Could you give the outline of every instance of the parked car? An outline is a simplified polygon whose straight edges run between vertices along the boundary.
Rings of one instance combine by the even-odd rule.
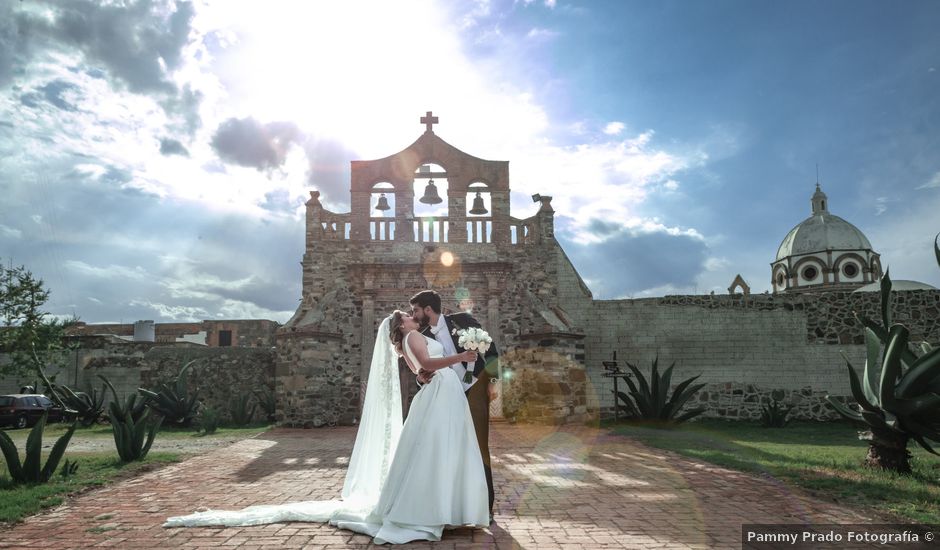
[[[47,422],[58,422],[70,420],[75,416],[76,412],[69,409],[64,409],[42,394],[11,394],[9,395],[0,395],[0,426],[10,425],[16,428],[25,428],[35,424],[41,417],[44,411],[49,410]]]

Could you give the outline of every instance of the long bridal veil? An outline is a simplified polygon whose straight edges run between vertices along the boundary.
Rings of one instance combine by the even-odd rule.
[[[164,527],[223,525],[229,526],[252,525],[290,521],[331,522],[366,522],[377,502],[395,452],[402,429],[402,413],[397,356],[388,337],[390,317],[385,317],[377,331],[360,424],[350,459],[340,500],[298,502],[279,505],[258,505],[235,511],[211,510],[184,516],[171,517],[164,523]]]

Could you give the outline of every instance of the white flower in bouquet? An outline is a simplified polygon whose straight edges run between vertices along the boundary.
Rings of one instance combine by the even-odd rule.
[[[458,342],[459,346],[467,350],[475,351],[482,355],[489,349],[492,342],[490,335],[481,328],[472,327],[459,330],[455,333],[459,336]],[[471,383],[473,367],[468,367],[463,379],[464,383]]]

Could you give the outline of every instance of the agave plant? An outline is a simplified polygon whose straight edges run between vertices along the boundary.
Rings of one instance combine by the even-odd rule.
[[[771,394],[771,403],[761,407],[761,415],[762,425],[766,427],[780,428],[784,427],[788,424],[789,420],[788,416],[793,407],[792,405],[787,407],[780,406],[783,399],[783,392],[780,390],[774,390]]]
[[[121,420],[129,413],[135,421],[140,420],[146,409],[146,401],[143,399],[137,400],[138,394],[134,393],[127,395],[122,403],[119,399],[116,391],[109,379],[102,375],[98,375],[112,392],[113,398],[109,405],[109,413],[108,417],[112,422],[116,419]]]
[[[243,426],[250,423],[258,404],[254,402],[249,410],[249,401],[252,394],[246,393],[233,399],[230,403],[230,415],[232,422],[235,426]]]
[[[172,384],[162,383],[153,391],[141,388],[137,389],[145,398],[149,406],[164,417],[167,421],[184,427],[189,426],[197,414],[199,405],[197,400],[198,390],[190,396],[188,390],[188,371],[195,364],[195,360],[184,365],[176,377]]]
[[[862,315],[856,315],[865,328],[867,355],[863,376],[860,380],[849,360],[845,358],[852,395],[858,405],[857,410],[828,395],[828,402],[842,415],[854,421],[867,425],[868,429],[860,434],[860,438],[869,442],[869,448],[865,463],[869,466],[904,473],[911,471],[908,443],[912,439],[930,453],[938,454],[927,441],[940,442],[940,349],[923,343],[919,357],[909,348],[909,330],[901,324],[893,324],[890,303],[891,281],[887,270],[881,280],[881,301],[882,327]],[[940,266],[940,251],[935,240],[935,252]]]
[[[218,411],[209,406],[203,406],[200,410],[198,417],[198,422],[200,430],[206,435],[211,434],[216,432],[218,428],[220,419]]]
[[[266,386],[263,386],[261,390],[256,390],[254,393],[258,403],[266,415],[268,421],[272,422],[276,420],[276,397],[274,392]]]
[[[66,479],[76,474],[79,466],[77,462],[71,462],[67,458],[59,472],[61,477],[64,479]]]
[[[627,363],[636,378],[636,382],[628,378],[624,378],[630,389],[630,395],[618,391],[617,396],[622,407],[629,416],[639,419],[681,423],[705,412],[706,408],[696,408],[679,415],[680,411],[693,395],[699,391],[705,384],[691,385],[700,375],[688,379],[678,384],[670,397],[668,397],[672,374],[675,362],[660,375],[658,368],[658,356],[653,360],[649,383],[640,370],[634,365]]]
[[[114,439],[118,453],[122,462],[129,462],[145,458],[163,421],[163,417],[158,417],[155,422],[150,420],[152,409],[146,409],[140,418],[136,422],[128,411],[123,418],[115,417],[110,418]]]
[[[41,466],[42,442],[42,436],[48,415],[47,410],[32,429],[27,438],[25,460],[21,463],[18,451],[13,441],[4,431],[0,431],[0,450],[4,456],[11,479],[16,483],[43,483],[49,480],[55,471],[76,428],[77,423],[73,422],[67,432],[58,439],[52,448],[45,466]]]
[[[90,394],[86,392],[74,391],[66,385],[58,385],[53,387],[53,391],[64,405],[68,409],[76,411],[80,424],[84,427],[88,427],[96,423],[104,411],[104,399],[106,386],[102,386],[100,394],[97,390],[92,389]]]

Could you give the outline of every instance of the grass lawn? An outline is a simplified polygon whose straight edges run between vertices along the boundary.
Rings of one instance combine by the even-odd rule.
[[[606,425],[615,433],[637,439],[648,445],[737,470],[768,474],[822,497],[832,499],[848,507],[863,506],[907,522],[940,524],[940,457],[928,453],[913,442],[908,447],[912,454],[913,475],[905,476],[869,469],[861,465],[867,452],[867,442],[858,440],[856,426],[846,423],[795,422],[782,429],[765,428],[756,423],[732,422],[706,419],[670,429],[660,429],[620,423]]]
[[[106,451],[88,452],[66,451],[59,465],[59,470],[66,459],[77,462],[79,466],[76,475],[64,480],[57,471],[48,483],[32,485],[14,485],[10,479],[6,464],[0,454],[0,527],[19,521],[44,509],[61,504],[67,496],[98,487],[117,480],[125,479],[186,458],[186,452],[166,452],[150,451],[144,461],[122,464],[113,445],[112,428],[108,425],[76,429],[68,447],[80,441],[99,441],[105,444]],[[271,426],[267,423],[259,423],[243,427],[220,427],[211,435],[197,434],[194,428],[161,428],[155,440],[187,440],[191,438],[227,438],[248,437],[267,430]],[[48,424],[43,434],[43,443],[52,444],[67,431],[68,424]],[[31,428],[6,431],[17,446],[22,461],[25,457],[25,442]],[[44,466],[48,453],[44,451],[42,462]]]

